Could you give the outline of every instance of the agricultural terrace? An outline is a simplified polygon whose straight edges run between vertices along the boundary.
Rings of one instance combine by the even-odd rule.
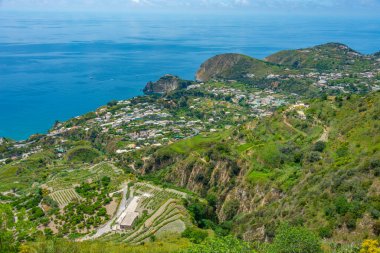
[[[130,190],[132,192],[140,197],[138,208],[140,215],[130,230],[121,230],[115,231],[102,237],[101,240],[106,241],[111,241],[126,242],[130,244],[139,244],[148,241],[152,238],[159,238],[169,234],[177,233],[178,234],[182,233],[186,228],[186,227],[191,225],[189,215],[179,199],[184,197],[186,194],[170,189],[164,189],[151,185],[143,183],[138,183]],[[134,198],[131,195],[130,198]]]
[[[111,177],[111,182],[110,186],[112,190],[113,189],[118,190],[119,185],[122,183],[125,178],[123,176],[123,171],[112,164],[107,162],[103,162],[96,165],[89,167],[85,167],[77,169],[68,169],[62,170],[56,174],[49,178],[45,185],[52,191],[62,190],[69,189],[75,187],[84,182],[88,182],[89,183],[101,180],[104,176]]]
[[[49,195],[52,199],[58,203],[60,207],[64,207],[65,206],[74,200],[80,200],[82,199],[75,190],[76,189],[70,188],[72,189],[61,190],[54,192]]]
[[[166,202],[170,199],[179,199],[186,198],[188,194],[172,189],[163,189],[159,187],[150,184],[144,183],[136,183],[133,188],[135,195],[141,195],[141,199],[139,203],[139,210],[146,210],[150,213],[155,210],[156,210]]]

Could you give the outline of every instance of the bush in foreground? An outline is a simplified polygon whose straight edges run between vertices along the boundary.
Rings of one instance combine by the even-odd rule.
[[[268,253],[317,253],[322,252],[321,245],[321,240],[317,235],[303,227],[292,227],[288,225],[283,225],[277,230],[275,239],[273,243],[269,249]]]
[[[380,249],[379,242],[376,240],[365,240],[362,244],[362,249],[361,247],[360,253],[380,253]]]
[[[182,252],[185,253],[252,253],[254,252],[250,246],[245,242],[239,240],[231,236],[226,236],[228,237],[222,237],[210,238],[206,239],[203,243],[196,245],[191,246],[190,248]]]

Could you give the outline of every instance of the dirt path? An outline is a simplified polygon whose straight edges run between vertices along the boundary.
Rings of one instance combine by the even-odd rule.
[[[288,117],[287,119],[286,112],[287,112],[286,110],[283,114],[283,123],[290,128],[296,132],[300,134],[305,137],[307,137],[307,134],[304,132],[296,128],[289,122],[288,121]]]
[[[330,131],[330,128],[326,126],[324,126],[324,128],[323,132],[321,136],[316,142],[328,142],[329,135]]]
[[[329,126],[324,125],[322,121],[316,118],[313,119],[320,124],[323,128],[323,132],[319,139],[314,142],[328,142],[330,130],[331,130]]]
[[[324,125],[322,121],[316,118],[313,119],[320,124],[323,128],[323,132],[319,139],[316,140],[315,143],[320,141],[323,142],[328,142],[329,135],[330,131],[330,127]],[[291,107],[283,112],[283,123],[287,126],[305,137],[307,137],[307,134],[304,132],[294,127],[288,120],[286,113],[292,110]]]

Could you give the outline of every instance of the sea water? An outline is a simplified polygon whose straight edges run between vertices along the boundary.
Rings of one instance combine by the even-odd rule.
[[[204,60],[217,54],[232,52],[246,54],[260,59],[280,50],[306,47],[328,42],[341,42],[367,55],[380,50],[380,18],[374,17],[321,16],[237,14],[207,14],[141,13],[137,14],[107,13],[49,13],[27,12],[5,12],[0,10],[0,135],[18,140],[25,139],[32,134],[46,132],[56,120],[64,121],[70,118],[93,110],[111,100],[127,99],[142,94],[141,90],[147,82],[156,80],[161,76],[168,73],[192,80],[197,69]]]

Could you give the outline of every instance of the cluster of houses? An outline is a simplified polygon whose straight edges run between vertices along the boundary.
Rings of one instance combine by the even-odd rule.
[[[352,84],[346,83],[345,78],[353,77],[349,72],[344,73],[340,72],[328,73],[324,73],[312,72],[305,74],[295,74],[281,75],[271,74],[267,75],[266,79],[284,80],[297,79],[314,79],[314,85],[321,88],[321,89],[338,90],[347,94],[350,90],[351,85],[354,85],[356,89],[360,90],[359,84],[360,85],[365,87],[369,90],[377,90],[378,85],[380,84],[379,81],[375,80],[380,73],[380,69],[375,69],[377,70],[361,72],[355,74],[356,77],[361,79],[361,80]],[[339,81],[338,84],[332,85],[331,81]],[[339,83],[340,79],[342,83]]]
[[[132,104],[128,101],[122,101],[118,103],[122,106],[118,110],[111,112],[106,108],[102,108],[96,111],[97,117],[87,121],[86,126],[95,125],[100,126],[103,132],[111,132],[122,136],[126,144],[115,151],[117,154],[121,154],[139,150],[146,147],[158,147],[182,139],[193,137],[203,131],[213,132],[217,131],[215,126],[226,117],[238,117],[243,115],[233,110],[229,111],[224,109],[225,116],[220,115],[214,110],[207,111],[208,115],[206,120],[195,119],[194,117],[172,115],[169,110],[164,108],[157,104],[153,103],[142,103]],[[275,107],[285,104],[286,98],[278,95],[274,92],[270,90],[253,92],[249,92],[238,89],[225,87],[227,88],[213,88],[207,91],[217,96],[230,96],[233,102],[237,104],[243,99],[250,107],[250,113],[252,117],[262,117],[270,115]],[[199,110],[204,101],[200,98],[194,98],[189,106],[189,110]],[[200,87],[191,87],[195,89]]]
[[[274,108],[279,107],[286,104],[286,98],[284,95],[280,95],[276,94],[273,90],[268,89],[263,91],[247,92],[239,89],[233,88],[226,87],[222,88],[214,88],[209,91],[216,96],[231,96],[234,103],[238,103],[243,100],[250,106],[251,110],[250,115],[256,117],[265,117],[271,115]]]
[[[0,156],[2,159],[0,160],[0,164],[2,164],[6,163],[9,159],[14,160],[26,159],[32,155],[40,152],[44,149],[39,145],[31,145],[35,143],[35,141],[25,142],[27,141],[19,141],[21,142],[16,142],[11,145],[8,149],[15,152],[11,152],[12,154],[7,156],[7,155]],[[4,142],[5,144],[5,139],[1,138],[0,139],[0,144],[1,146]]]
[[[300,119],[305,120],[307,119],[306,115],[304,111],[304,109],[308,109],[309,107],[310,106],[306,104],[301,102],[299,102],[297,103],[292,105],[286,110],[289,111],[295,110],[297,113],[297,114]]]

